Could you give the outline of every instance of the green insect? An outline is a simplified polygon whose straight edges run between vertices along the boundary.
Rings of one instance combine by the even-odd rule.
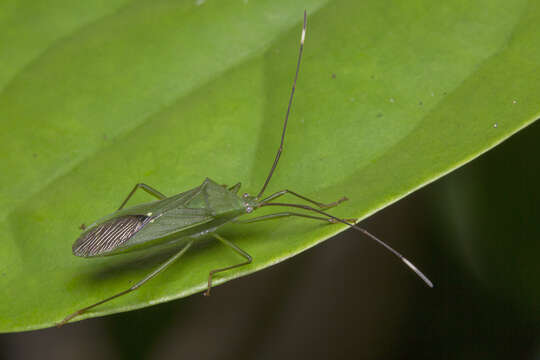
[[[305,11],[298,60],[294,80],[282,131],[280,145],[268,175],[259,193],[255,197],[246,193],[239,195],[240,183],[228,188],[207,178],[197,187],[170,197],[145,184],[137,184],[122,203],[117,211],[101,219],[87,228],[82,225],[83,232],[73,245],[73,255],[87,258],[115,255],[167,244],[175,244],[182,248],[153,271],[130,288],[75,312],[66,317],[58,326],[63,325],[75,317],[97,306],[133,291],[166,269],[182,256],[196,241],[211,236],[230,248],[244,258],[243,262],[222,268],[211,270],[208,277],[208,286],[205,295],[209,295],[212,287],[212,279],[218,273],[250,264],[253,260],[250,255],[230,241],[215,233],[221,226],[231,222],[246,223],[292,216],[304,217],[329,223],[343,223],[361,232],[387,249],[399,258],[429,286],[433,286],[430,280],[409,261],[391,247],[364,229],[354,224],[355,219],[340,219],[324,211],[335,206],[348,199],[344,197],[334,202],[325,204],[308,198],[290,190],[282,190],[265,197],[263,195],[279,161],[283,148],[285,133],[299,71],[306,31],[307,16]],[[287,211],[241,220],[237,218],[267,206],[295,208],[308,211],[317,215]],[[127,202],[138,189],[144,190],[159,200],[123,209]],[[301,204],[275,202],[274,200],[287,194],[305,201],[313,206]]]

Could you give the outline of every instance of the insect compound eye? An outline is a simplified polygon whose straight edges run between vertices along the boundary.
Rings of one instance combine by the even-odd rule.
[[[250,213],[254,210],[252,206],[247,206],[246,208],[246,212],[249,213]]]

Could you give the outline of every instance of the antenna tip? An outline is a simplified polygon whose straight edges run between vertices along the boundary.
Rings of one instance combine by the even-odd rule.
[[[432,282],[415,266],[408,260],[406,258],[402,257],[401,260],[412,270],[431,288],[435,287],[434,286]]]
[[[305,9],[304,12],[304,19],[302,32],[301,41],[302,46],[304,43],[306,31],[307,15],[307,13]]]

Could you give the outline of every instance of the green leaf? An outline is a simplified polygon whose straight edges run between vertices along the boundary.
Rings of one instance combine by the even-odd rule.
[[[0,200],[5,208],[0,219],[0,289],[0,331],[20,331],[52,326],[72,312],[125,289],[151,271],[164,256],[145,257],[145,253],[98,259],[81,259],[71,255],[71,245],[80,233],[79,224],[89,223],[115,210],[136,182],[145,182],[169,196],[199,185],[206,176],[228,185],[242,180],[246,192],[257,193],[275,155],[295,67],[304,5],[308,11],[308,28],[304,56],[283,156],[268,191],[288,188],[327,203],[346,195],[350,200],[331,212],[337,216],[364,218],[479,155],[534,121],[540,113],[540,56],[538,27],[540,2],[489,0],[475,2],[414,0],[406,2],[374,1],[348,2],[309,0],[299,3],[284,1],[122,1],[82,4],[57,0],[41,4],[31,1],[7,1],[0,5],[0,116],[3,125],[0,142]],[[253,255],[254,264],[216,276],[217,284],[278,263],[344,230],[343,226],[293,218],[246,225],[227,225],[219,233]],[[136,292],[99,307],[77,319],[126,311],[189,295],[204,290],[209,270],[240,262],[238,255],[216,242],[207,242],[188,252],[179,262]],[[394,239],[384,239],[405,254],[408,247]],[[143,193],[132,202],[149,200]]]

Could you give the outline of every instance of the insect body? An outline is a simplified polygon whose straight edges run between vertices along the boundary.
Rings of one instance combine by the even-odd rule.
[[[135,206],[125,209],[121,209],[98,222],[98,224],[88,228],[73,245],[73,253],[78,256],[87,257],[114,255],[177,241],[183,238],[195,238],[213,231],[222,225],[227,223],[241,215],[253,211],[254,202],[253,198],[247,197],[241,198],[236,195],[240,185],[228,189],[207,178],[201,185],[195,188],[171,197],[160,196],[155,193],[160,200]],[[149,188],[146,184],[138,184],[134,190],[140,187]]]
[[[313,200],[288,189],[279,191],[265,197],[263,195],[276,167],[282,153],[286,128],[300,66],[306,29],[306,11],[305,13],[296,72],[286,114],[281,137],[281,142],[274,161],[266,180],[258,194],[254,196],[247,194],[239,195],[240,183],[228,188],[206,178],[201,185],[169,198],[146,184],[137,184],[129,194],[117,211],[89,226],[73,244],[73,254],[82,257],[93,257],[115,255],[156,246],[174,244],[182,246],[180,250],[144,278],[128,289],[82,309],[66,317],[59,326],[92,308],[135,290],[167,268],[183,255],[196,240],[212,236],[244,258],[242,262],[218,269],[209,272],[207,289],[204,295],[209,295],[212,285],[212,278],[217,273],[252,263],[251,256],[233,243],[217,234],[216,230],[221,226],[230,222],[247,223],[293,216],[302,217],[330,223],[343,223],[361,232],[387,249],[400,259],[428,285],[433,286],[430,280],[397,251],[364,229],[354,224],[354,220],[338,218],[324,211],[348,199],[344,197],[334,202],[326,204]],[[238,218],[266,206],[283,207],[300,209],[310,213],[285,211],[242,220]],[[123,209],[127,202],[138,189],[142,189],[159,200]],[[284,195],[293,196],[310,204],[283,203],[274,201]]]

